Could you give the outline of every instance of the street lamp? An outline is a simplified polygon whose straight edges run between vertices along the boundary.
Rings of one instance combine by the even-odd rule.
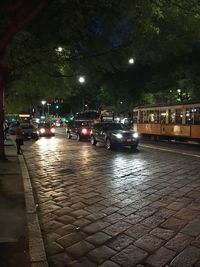
[[[49,116],[49,112],[50,106],[52,104],[49,103],[47,103],[48,113]]]
[[[128,60],[129,64],[134,64],[135,61],[134,58],[129,58],[129,62]]]
[[[43,117],[44,115],[44,106],[46,103],[46,101],[44,99],[43,101],[41,101],[42,106],[43,104]]]
[[[85,111],[85,102],[83,89],[83,87],[81,91],[83,92],[81,92],[82,96],[82,111]],[[80,76],[78,79],[78,80],[80,84],[84,84],[85,82],[85,77],[84,76]]]
[[[78,80],[82,85],[85,81],[85,80],[84,76],[80,76]]]

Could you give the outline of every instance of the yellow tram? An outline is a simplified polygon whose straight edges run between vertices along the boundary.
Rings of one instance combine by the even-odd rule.
[[[200,142],[200,102],[192,103],[184,103],[170,104],[150,106],[142,106],[134,108],[133,113],[133,124],[134,130],[138,132],[141,135],[145,135],[154,137],[156,139],[160,139],[165,138],[165,139],[188,140],[195,140]]]

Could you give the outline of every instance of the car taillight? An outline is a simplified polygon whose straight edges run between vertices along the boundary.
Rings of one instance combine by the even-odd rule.
[[[51,128],[51,133],[55,133],[55,129],[53,128]]]
[[[83,134],[87,134],[87,129],[83,128],[82,131]]]
[[[43,128],[41,128],[40,131],[40,133],[43,133],[41,134],[45,133],[45,129]]]

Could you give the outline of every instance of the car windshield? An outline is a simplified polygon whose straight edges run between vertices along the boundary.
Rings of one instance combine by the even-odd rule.
[[[121,124],[117,123],[109,123],[111,124],[107,124],[104,126],[102,127],[106,130],[123,130],[124,129]]]
[[[39,123],[39,128],[50,128],[51,126],[51,124],[49,123],[41,123],[40,125]]]
[[[82,121],[77,123],[79,124],[77,125],[82,126],[92,126],[92,122],[86,121]]]
[[[24,129],[34,129],[36,128],[32,125],[21,125],[21,128]]]

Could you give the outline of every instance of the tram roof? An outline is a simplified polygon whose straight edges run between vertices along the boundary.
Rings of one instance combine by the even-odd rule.
[[[175,108],[179,108],[196,107],[200,107],[200,101],[196,102],[189,101],[187,102],[171,103],[165,103],[152,105],[138,106],[134,108],[133,109],[133,110],[144,109],[154,109],[173,108],[171,107]]]

